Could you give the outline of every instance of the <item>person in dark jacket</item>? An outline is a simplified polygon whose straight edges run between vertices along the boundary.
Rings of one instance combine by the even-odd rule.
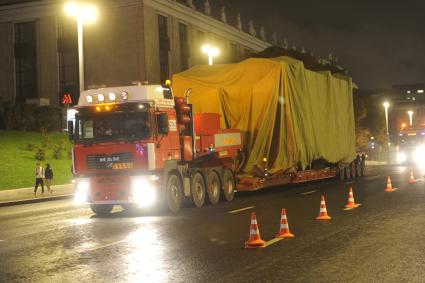
[[[48,192],[52,193],[53,192],[53,188],[52,190],[51,186],[53,178],[53,171],[49,163],[47,163],[45,168],[44,173],[46,184],[46,185]]]

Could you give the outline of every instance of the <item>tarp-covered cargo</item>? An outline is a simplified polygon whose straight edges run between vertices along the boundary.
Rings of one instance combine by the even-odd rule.
[[[251,58],[236,64],[205,66],[197,66],[173,76],[173,87],[175,96],[184,96],[185,91],[190,88],[192,92],[188,102],[193,104],[195,113],[219,113],[221,117],[221,127],[226,128],[236,128],[242,130],[245,156],[246,157],[240,173],[252,174],[253,167],[261,163],[264,157],[268,158],[269,173],[274,173],[300,165],[304,168],[314,160],[322,158],[332,163],[341,162],[351,162],[355,156],[355,136],[352,97],[352,82],[350,77],[332,75],[328,72],[315,72],[305,69],[302,62],[289,57],[280,57],[271,59]]]

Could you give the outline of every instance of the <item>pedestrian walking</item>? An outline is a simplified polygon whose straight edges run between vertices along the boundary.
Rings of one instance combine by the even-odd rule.
[[[51,186],[53,179],[53,171],[49,163],[46,163],[46,167],[44,173],[46,184],[47,189],[50,194],[53,192],[53,188],[52,190]]]
[[[36,163],[35,172],[36,181],[35,184],[34,195],[36,195],[37,191],[39,185],[41,185],[42,190],[42,194],[44,194],[44,184],[43,180],[44,176],[44,169],[40,164],[39,162]]]

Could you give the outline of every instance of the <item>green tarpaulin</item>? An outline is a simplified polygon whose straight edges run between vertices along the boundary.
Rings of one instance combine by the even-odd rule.
[[[205,66],[197,66],[173,76],[173,87],[175,96],[183,96],[186,90],[192,88],[192,93],[188,101],[193,104],[195,113],[219,113],[221,117],[221,127],[226,128],[238,128],[243,132],[245,159],[242,169],[243,173],[251,173],[254,165],[261,164],[263,157],[267,157],[270,174],[302,164],[303,169],[314,160],[323,158],[329,162],[351,162],[355,156],[355,142],[354,119],[352,99],[352,83],[350,77],[332,75],[328,72],[315,72],[305,69],[302,62],[288,57],[279,57],[270,59],[251,58],[236,64]]]

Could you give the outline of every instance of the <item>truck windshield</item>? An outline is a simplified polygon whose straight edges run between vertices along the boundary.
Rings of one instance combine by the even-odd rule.
[[[78,139],[83,142],[98,141],[128,140],[141,139],[145,139],[151,137],[151,126],[149,112],[144,112],[140,113],[110,113],[97,116],[77,117],[78,129]]]

